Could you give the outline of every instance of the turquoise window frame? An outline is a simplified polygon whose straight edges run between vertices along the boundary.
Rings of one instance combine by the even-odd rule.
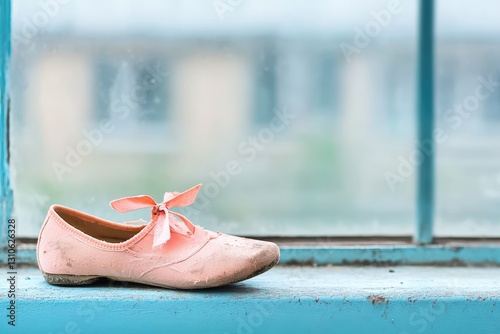
[[[9,84],[8,72],[11,49],[11,0],[0,0],[0,95],[0,135],[1,139],[0,146],[0,212],[1,223],[0,240],[2,246],[7,245],[7,223],[12,211],[13,202],[9,176],[9,127],[9,94],[8,90]]]
[[[421,0],[419,12],[419,25],[418,29],[419,33],[418,40],[419,40],[417,96],[417,114],[418,112],[417,132],[419,148],[424,142],[429,145],[430,154],[424,156],[422,163],[418,166],[417,191],[417,208],[416,231],[414,237],[415,242],[423,244],[428,244],[432,242],[433,238],[434,208],[434,143],[433,139],[434,121],[434,6],[434,0]]]
[[[340,241],[334,238],[323,238],[308,240],[307,244],[300,238],[288,242],[281,240],[280,244],[282,251],[282,263],[352,264],[368,264],[375,263],[398,264],[448,264],[452,263],[477,264],[500,264],[500,239],[480,240],[467,239],[434,240],[433,235],[434,207],[434,149],[428,154],[418,168],[417,191],[417,212],[416,227],[412,243],[389,238],[376,240],[359,238]],[[0,0],[0,39],[1,43],[0,60],[0,136],[2,137],[0,149],[1,205],[1,223],[0,240],[2,245],[0,263],[6,263],[7,224],[12,212],[13,203],[9,175],[9,64],[11,48],[11,0]],[[417,111],[417,143],[425,143],[431,146],[433,142],[434,115],[434,0],[420,0],[419,17],[419,31]],[[34,243],[28,244],[17,249],[17,262],[35,264],[36,260]]]

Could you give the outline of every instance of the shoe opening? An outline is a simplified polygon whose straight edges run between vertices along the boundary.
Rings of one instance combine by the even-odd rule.
[[[95,217],[89,215],[85,215],[74,210],[59,206],[54,208],[54,210],[65,222],[84,233],[102,241],[113,243],[120,243],[130,239],[142,230],[146,225],[136,226],[120,224]]]

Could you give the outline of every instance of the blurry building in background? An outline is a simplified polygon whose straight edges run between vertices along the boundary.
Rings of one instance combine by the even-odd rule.
[[[105,211],[100,202],[125,195],[149,192],[157,196],[166,190],[177,190],[200,181],[216,183],[212,175],[224,169],[227,161],[234,159],[242,164],[244,173],[233,180],[210,205],[200,223],[227,231],[253,234],[340,235],[402,235],[411,233],[414,211],[415,173],[405,176],[395,192],[391,191],[384,176],[387,171],[397,173],[402,158],[407,159],[415,146],[416,35],[411,29],[391,37],[377,37],[349,62],[338,47],[343,42],[353,43],[353,30],[328,30],[317,20],[322,33],[283,29],[283,24],[291,18],[284,15],[261,26],[257,20],[221,32],[179,22],[170,23],[173,30],[130,33],[131,28],[100,35],[91,24],[65,33],[64,26],[45,31],[30,42],[30,48],[14,50],[13,115],[16,131],[13,147],[42,163],[28,166],[20,156],[13,168],[19,175],[15,181],[21,192],[39,188],[38,197],[17,196],[17,207],[38,207],[33,217],[42,217],[48,203],[59,202],[100,213]],[[438,205],[444,225],[442,235],[469,233],[476,220],[453,227],[454,222],[479,214],[495,226],[498,206],[491,203],[500,199],[500,140],[496,140],[500,123],[500,94],[495,94],[480,104],[463,125],[455,129],[442,119],[444,114],[474,92],[480,75],[500,81],[498,59],[500,52],[499,41],[493,36],[470,36],[464,42],[448,35],[437,45],[437,125],[443,127],[449,138],[438,150],[439,190],[447,199]],[[277,113],[286,109],[297,118],[248,164],[238,147],[267,127]],[[53,162],[65,164],[70,150],[75,150],[97,130],[104,119],[111,122],[112,130],[102,134],[102,139],[60,182],[54,171]],[[480,196],[464,194],[463,187]],[[36,233],[36,227],[24,233]],[[210,222],[212,215],[220,220]]]

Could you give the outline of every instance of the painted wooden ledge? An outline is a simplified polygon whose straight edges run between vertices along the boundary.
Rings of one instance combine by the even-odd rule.
[[[172,291],[138,285],[106,281],[87,287],[55,287],[44,282],[39,271],[33,268],[19,269],[16,276],[16,328],[7,325],[8,290],[6,272],[2,271],[0,302],[3,312],[0,325],[0,333],[99,333],[106,329],[113,333],[195,333],[423,333],[500,333],[500,268],[428,267],[364,267],[342,266],[320,267],[278,267],[269,272],[246,282],[227,287],[203,291]]]
[[[357,265],[438,265],[444,266],[451,265],[472,265],[476,266],[489,265],[500,266],[500,245],[499,241],[479,242],[450,241],[439,244],[422,246],[406,243],[382,244],[384,243],[364,244],[358,240],[346,245],[338,242],[327,242],[323,241],[308,243],[301,240],[299,244],[270,239],[280,245],[281,253],[280,264],[296,264],[309,265],[314,264],[325,265],[329,264],[336,265],[352,264]],[[35,245],[34,241],[29,243],[17,243],[16,263],[32,265],[37,263]],[[0,265],[5,265],[7,260],[7,254],[4,248],[0,253]]]

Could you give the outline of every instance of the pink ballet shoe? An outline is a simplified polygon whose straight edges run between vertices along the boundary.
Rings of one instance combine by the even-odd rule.
[[[112,222],[59,205],[53,205],[49,210],[38,239],[37,251],[38,265],[48,283],[59,285],[77,285],[90,284],[103,277],[114,280],[140,283],[174,289],[195,289],[215,287],[241,281],[265,272],[277,263],[280,255],[278,246],[273,243],[233,236],[209,231],[193,224],[183,215],[170,211],[171,208],[187,206],[193,204],[201,184],[182,193],[166,193],[163,202],[157,203],[149,196],[140,196],[121,198],[110,203],[113,208],[121,213],[144,208],[152,208],[152,219],[147,225],[135,226]]]

